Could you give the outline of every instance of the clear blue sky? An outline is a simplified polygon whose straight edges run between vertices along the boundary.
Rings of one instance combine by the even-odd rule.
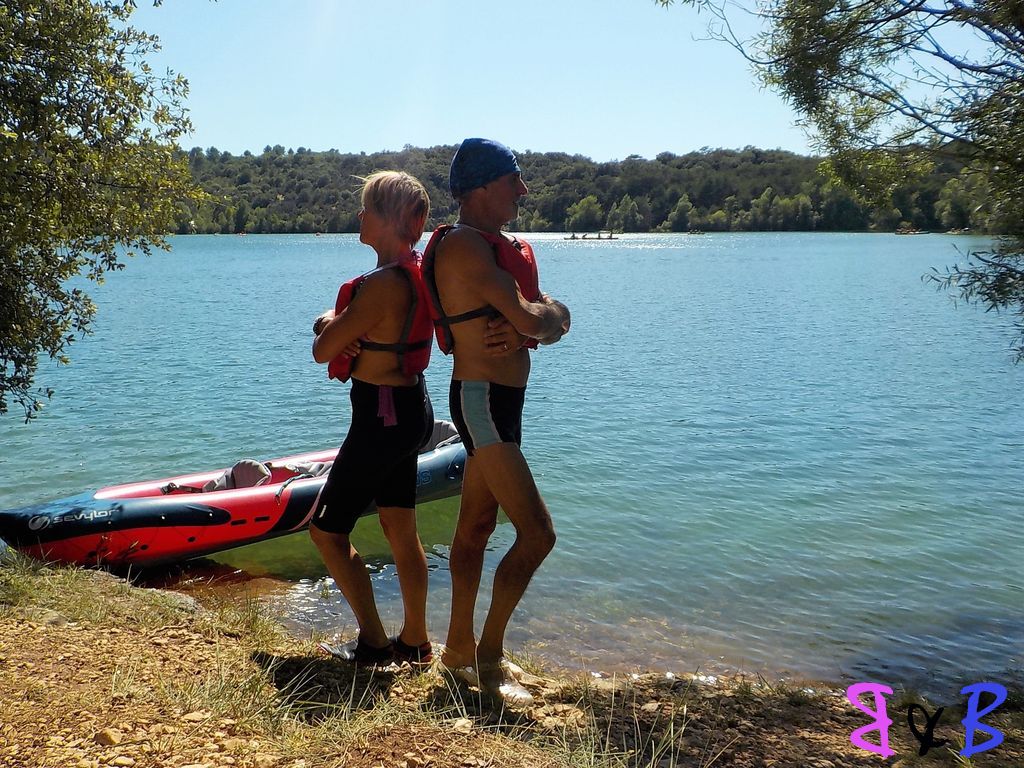
[[[151,63],[183,73],[190,82],[189,108],[195,130],[181,145],[258,152],[267,144],[357,153],[456,143],[471,135],[498,139],[517,150],[578,152],[600,162],[637,154],[651,159],[663,150],[681,154],[704,147],[738,148],[748,145],[809,153],[807,136],[794,123],[796,114],[773,93],[761,89],[743,58],[726,44],[705,40],[705,17],[686,7],[661,8],[651,0],[522,0],[504,4],[486,0],[166,0],[158,9],[141,0],[132,25],[160,36],[164,50]]]

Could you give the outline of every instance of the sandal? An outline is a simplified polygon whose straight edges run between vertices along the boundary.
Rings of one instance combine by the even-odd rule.
[[[480,691],[495,699],[499,699],[506,704],[513,707],[527,707],[533,705],[534,697],[519,681],[513,669],[522,674],[523,670],[505,659],[501,659],[497,664],[480,665],[478,673],[480,680]]]
[[[527,673],[519,666],[508,659],[503,657],[499,661],[499,663],[502,668],[507,674],[518,682],[522,682]]]
[[[432,645],[429,640],[417,646],[406,644],[399,635],[391,638],[394,660],[399,663],[406,663],[414,667],[425,667],[431,664],[433,660],[433,652]]]
[[[477,688],[488,697],[513,707],[528,707],[534,703],[534,696],[518,681],[518,676],[526,674],[521,668],[504,658],[497,663],[484,664],[477,667],[470,665],[455,667],[447,667],[442,663],[439,668],[443,677],[451,683],[456,684],[460,683]],[[489,675],[482,681],[478,669],[482,669],[486,673],[497,672],[496,676]]]
[[[454,685],[463,684],[470,687],[480,687],[479,678],[475,669],[472,665],[467,665],[456,667],[448,667],[442,663],[438,665],[440,673],[447,682]]]
[[[382,648],[376,648],[364,643],[360,638],[343,644],[334,644],[326,642],[319,643],[319,647],[328,653],[336,657],[363,667],[386,667],[394,661],[394,646],[390,643]]]

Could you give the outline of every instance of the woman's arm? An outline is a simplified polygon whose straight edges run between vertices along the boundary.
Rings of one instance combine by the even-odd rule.
[[[325,320],[327,312],[316,321],[320,324],[320,331],[314,340],[312,349],[314,360],[318,363],[325,364],[340,354],[352,354],[350,350],[354,348],[358,351],[358,341],[380,322],[384,315],[384,307],[390,298],[383,281],[374,279],[376,276],[365,279],[349,305],[341,314]]]

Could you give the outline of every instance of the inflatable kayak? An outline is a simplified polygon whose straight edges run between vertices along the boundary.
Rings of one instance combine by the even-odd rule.
[[[18,509],[0,511],[0,539],[26,555],[46,561],[91,566],[150,566],[201,556],[299,531],[308,527],[312,508],[338,450],[334,448],[267,461],[243,460],[226,469],[108,487],[63,499]],[[418,503],[459,495],[467,453],[449,423],[438,422],[433,441],[418,458],[417,499]],[[363,515],[376,512],[372,504]]]

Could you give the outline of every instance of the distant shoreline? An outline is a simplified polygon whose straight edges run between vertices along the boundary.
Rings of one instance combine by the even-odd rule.
[[[747,147],[738,150],[708,149],[679,155],[665,152],[650,160],[634,155],[620,161],[596,162],[584,156],[553,152],[521,152],[519,160],[529,192],[521,201],[514,229],[526,232],[721,231],[943,231],[968,227],[979,230],[989,226],[987,199],[970,197],[958,183],[963,161],[951,156],[925,174],[903,180],[883,205],[868,204],[819,171],[822,158],[775,149]],[[197,147],[182,153],[196,184],[208,195],[205,201],[176,213],[173,228],[179,233],[282,233],[353,232],[358,230],[357,178],[379,169],[408,171],[423,181],[431,201],[431,222],[453,221],[458,211],[446,185],[453,147],[405,148],[401,151],[366,154],[288,150],[279,145],[240,155]]]

